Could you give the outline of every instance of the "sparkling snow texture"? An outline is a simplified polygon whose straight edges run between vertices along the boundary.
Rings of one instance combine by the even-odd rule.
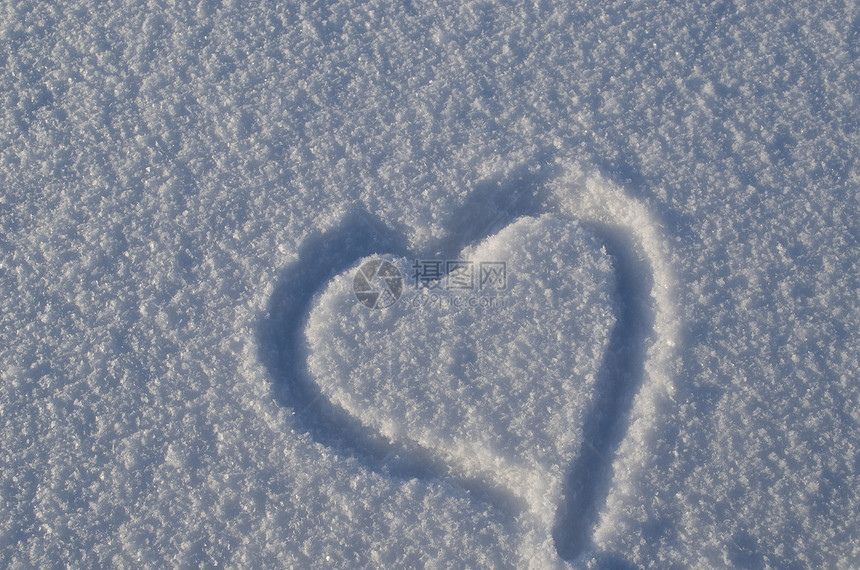
[[[860,9],[855,1],[739,1],[666,5],[655,1],[524,2],[218,2],[22,2],[0,9],[0,567],[237,567],[633,567],[860,568],[860,324],[859,97]],[[351,302],[345,281],[363,258],[478,258],[510,254],[514,305],[498,311],[405,311],[405,304],[372,313]]]

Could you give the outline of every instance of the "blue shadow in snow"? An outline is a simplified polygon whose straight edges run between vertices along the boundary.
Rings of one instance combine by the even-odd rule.
[[[611,469],[616,449],[625,435],[632,402],[643,379],[646,344],[647,338],[653,329],[654,317],[650,301],[653,277],[647,263],[636,256],[637,249],[630,234],[621,228],[603,224],[582,223],[602,239],[607,252],[613,258],[619,307],[616,313],[617,319],[610,336],[607,350],[597,376],[597,389],[592,406],[583,426],[583,445],[571,468],[565,486],[564,499],[558,510],[553,536],[559,556],[572,562],[590,547],[591,535],[599,510],[605,503],[611,480]]]
[[[278,402],[294,411],[298,424],[320,443],[340,453],[364,459],[381,466],[386,457],[397,452],[387,441],[336,406],[323,396],[319,387],[309,379],[306,367],[303,331],[315,293],[336,275],[348,269],[363,257],[386,251],[401,256],[403,251],[391,250],[392,244],[403,243],[402,238],[381,225],[375,226],[367,213],[355,211],[344,219],[338,228],[311,236],[302,244],[297,260],[284,271],[271,297],[267,312],[259,324],[257,333],[260,356],[273,378],[273,393]]]

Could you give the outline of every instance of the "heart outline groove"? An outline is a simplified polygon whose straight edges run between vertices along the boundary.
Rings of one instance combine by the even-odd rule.
[[[598,387],[585,422],[584,441],[569,470],[550,534],[559,557],[570,562],[588,554],[601,509],[611,489],[613,463],[634,414],[634,400],[653,402],[671,399],[670,363],[678,324],[671,308],[671,278],[659,229],[644,206],[598,178],[575,170],[556,179],[555,189],[545,191],[554,170],[523,167],[509,177],[479,185],[450,220],[448,237],[426,248],[444,255],[494,234],[520,217],[552,212],[577,220],[600,238],[613,261],[620,304],[598,375]],[[354,266],[360,259],[383,252],[393,255],[407,256],[406,239],[360,207],[353,208],[334,229],[314,234],[303,243],[296,261],[285,270],[271,297],[269,308],[257,331],[261,357],[273,376],[273,392],[281,404],[293,410],[297,422],[317,441],[365,464],[368,468],[397,477],[444,478],[470,491],[475,497],[515,514],[523,508],[503,485],[490,485],[484,480],[452,474],[449,465],[429,451],[392,442],[330,402],[310,377],[302,348],[303,329],[313,305],[314,297],[333,277]],[[468,223],[471,212],[489,202],[494,206],[482,210],[483,231]]]

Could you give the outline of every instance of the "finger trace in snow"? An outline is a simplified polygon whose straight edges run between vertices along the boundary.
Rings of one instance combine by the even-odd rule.
[[[503,485],[538,512],[554,512],[563,473],[581,443],[582,421],[592,397],[596,377],[614,320],[612,263],[595,236],[568,220],[544,217],[520,220],[460,258],[475,262],[503,259],[508,265],[508,290],[497,294],[497,307],[416,304],[408,294],[388,310],[369,310],[355,300],[351,286],[354,269],[335,278],[318,300],[308,321],[309,369],[324,393],[347,411],[393,440],[403,439],[435,451],[455,469],[471,477],[485,477]],[[405,276],[411,269],[410,259],[394,259]]]

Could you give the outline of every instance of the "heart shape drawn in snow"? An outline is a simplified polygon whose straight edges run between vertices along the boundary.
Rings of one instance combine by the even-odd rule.
[[[505,488],[534,515],[550,526],[561,495],[566,471],[583,443],[583,425],[597,388],[597,376],[617,317],[614,267],[599,238],[572,219],[547,214],[538,218],[522,217],[476,246],[463,251],[458,259],[473,261],[476,268],[481,261],[504,261],[507,265],[507,289],[496,292],[485,302],[451,302],[458,293],[438,291],[437,302],[428,302],[409,280],[414,260],[389,258],[406,279],[404,293],[394,305],[382,310],[370,309],[357,301],[353,291],[353,276],[361,263],[332,279],[314,300],[306,327],[308,370],[324,395],[362,423],[398,443],[427,450],[451,468],[453,474]]]

